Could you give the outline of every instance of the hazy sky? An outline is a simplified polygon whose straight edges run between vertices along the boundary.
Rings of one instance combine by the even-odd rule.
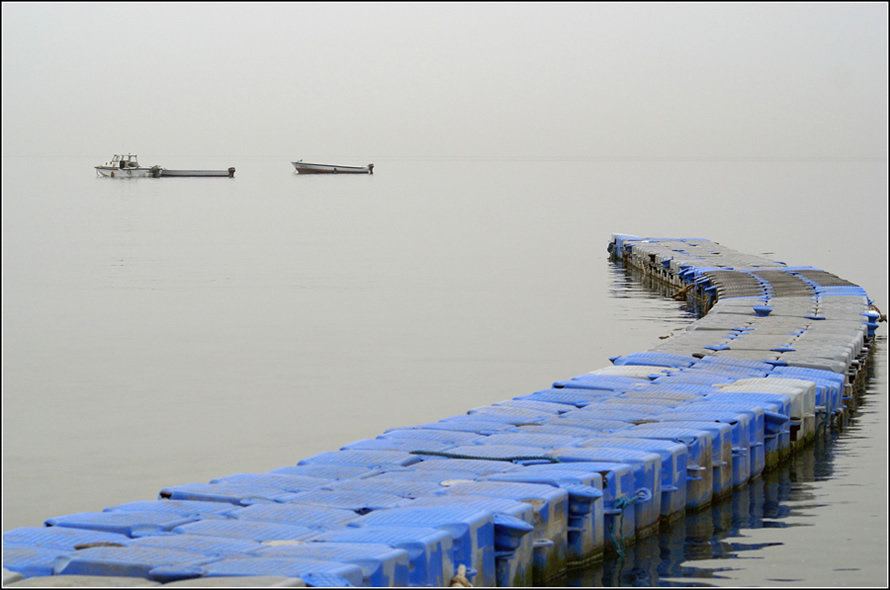
[[[120,151],[153,154],[269,156],[291,158],[330,154],[364,157],[676,157],[885,158],[887,153],[888,19],[887,3],[656,3],[494,3],[490,4],[330,3],[2,3],[3,154],[7,155],[109,155]]]

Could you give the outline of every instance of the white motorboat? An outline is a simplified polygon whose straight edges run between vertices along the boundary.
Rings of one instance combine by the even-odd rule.
[[[160,166],[144,167],[139,165],[137,155],[133,154],[115,154],[112,160],[100,166],[95,166],[98,175],[106,177],[121,178],[144,177],[149,177],[156,176],[156,171],[160,170]]]
[[[298,174],[373,174],[374,164],[370,164],[366,166],[348,166],[324,164],[312,163],[307,163],[300,160],[292,163]]]
[[[158,178],[165,177],[234,177],[235,167],[230,167],[225,170],[171,170],[157,165],[149,167],[140,166],[136,154],[115,154],[112,160],[103,165],[95,167],[98,175],[106,177],[119,178],[148,177]]]

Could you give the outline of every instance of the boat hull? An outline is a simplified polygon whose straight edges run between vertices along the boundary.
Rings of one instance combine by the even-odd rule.
[[[96,166],[97,173],[103,177],[122,178],[128,178],[149,177],[153,176],[153,170],[150,168],[136,167],[138,168],[124,168],[100,166]]]
[[[235,168],[230,168],[227,170],[169,170],[156,166],[149,168],[122,168],[101,166],[97,166],[96,169],[98,174],[104,177],[121,178],[128,178],[151,177],[155,178],[170,177],[234,177]]]
[[[295,169],[298,174],[373,174],[373,165],[365,166],[345,166],[307,163],[301,162],[292,162]]]

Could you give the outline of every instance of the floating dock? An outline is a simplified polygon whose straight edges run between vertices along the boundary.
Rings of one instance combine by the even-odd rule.
[[[708,312],[685,331],[648,350],[611,359],[612,365],[437,422],[395,429],[266,473],[241,473],[160,490],[158,499],[53,518],[40,527],[14,529],[3,534],[3,585],[147,585],[208,586],[255,585],[302,586],[526,586],[543,584],[570,568],[617,555],[664,523],[705,507],[799,451],[834,421],[843,419],[848,401],[865,373],[880,316],[862,288],[825,271],[742,254],[705,239],[650,239],[615,233],[608,246],[612,259],[670,286]]]

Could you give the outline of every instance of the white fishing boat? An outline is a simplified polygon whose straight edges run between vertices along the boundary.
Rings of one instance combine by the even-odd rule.
[[[161,169],[159,166],[145,167],[139,165],[138,158],[136,154],[115,154],[111,161],[99,166],[95,166],[98,175],[106,177],[120,178],[137,177],[151,177],[156,175],[156,171]]]
[[[119,178],[148,177],[156,178],[169,177],[234,177],[235,167],[230,167],[225,170],[172,170],[156,165],[149,167],[140,166],[136,154],[115,154],[112,160],[100,166],[95,166],[98,175],[106,177]]]
[[[292,163],[298,174],[373,174],[374,164],[370,164],[366,166],[349,166],[309,163],[300,160]]]

